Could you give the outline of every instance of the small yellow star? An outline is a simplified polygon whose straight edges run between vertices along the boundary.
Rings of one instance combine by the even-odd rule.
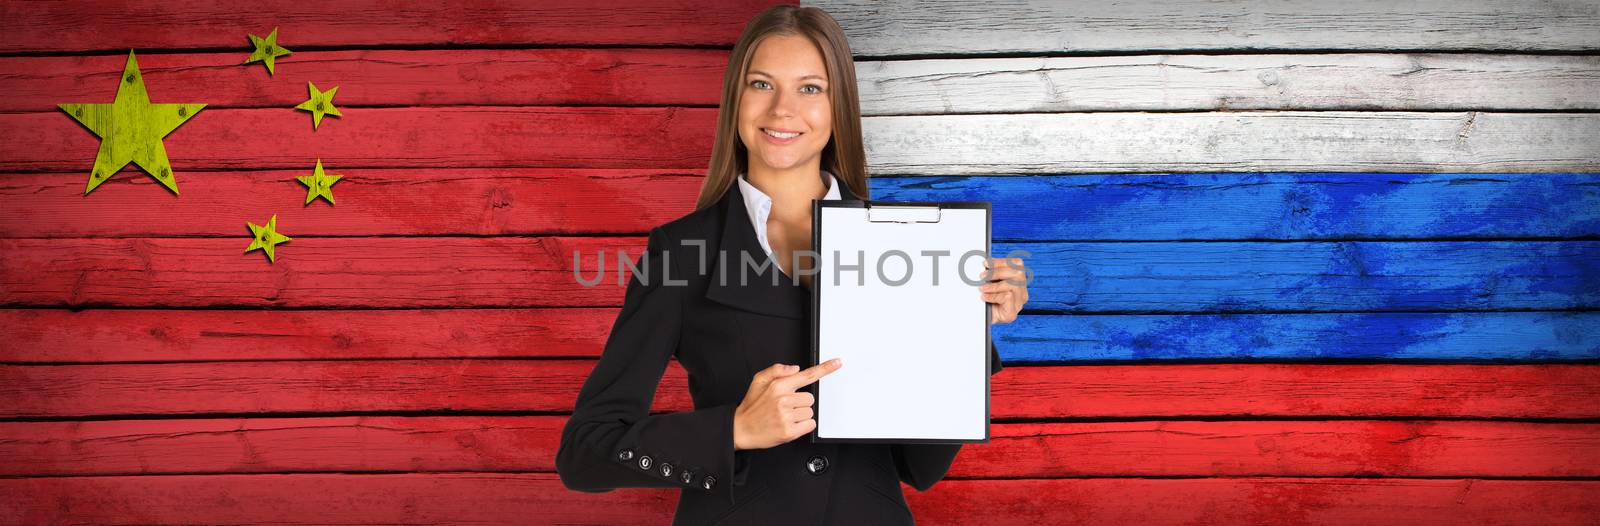
[[[313,176],[297,176],[297,180],[308,187],[305,204],[309,204],[318,196],[324,197],[331,205],[335,203],[331,188],[332,185],[341,179],[343,175],[325,174],[323,166],[319,158],[316,163]]]
[[[331,102],[338,88],[337,86],[325,92],[319,91],[314,84],[308,81],[310,99],[298,105],[296,109],[311,111],[313,115],[314,131],[319,126],[324,114],[342,117],[341,113],[334,106]]]
[[[85,193],[89,193],[132,161],[177,195],[178,189],[162,139],[201,110],[206,104],[152,104],[134,54],[131,50],[114,99],[111,104],[58,104],[60,108],[101,138],[102,142]]]
[[[247,224],[252,232],[253,238],[245,253],[258,249],[263,250],[271,262],[275,262],[275,245],[289,241],[290,237],[279,234],[276,230],[276,216],[275,213],[264,227],[247,221]]]
[[[247,64],[259,61],[264,62],[269,71],[269,75],[275,75],[275,58],[286,55],[292,51],[277,45],[277,28],[276,26],[266,38],[258,37],[252,34],[246,34],[254,48],[254,50],[244,63]]]

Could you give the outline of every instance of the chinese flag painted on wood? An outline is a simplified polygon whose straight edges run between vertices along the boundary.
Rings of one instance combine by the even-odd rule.
[[[553,468],[560,430],[617,314],[624,290],[613,279],[589,289],[574,281],[572,254],[639,253],[647,230],[691,211],[709,160],[723,74],[734,38],[769,1],[390,3],[172,0],[168,2],[19,3],[0,7],[9,28],[0,37],[0,304],[0,523],[668,523],[678,496],[674,489],[626,489],[596,495],[565,490]],[[1600,495],[1600,373],[1593,364],[1390,364],[1159,363],[1162,356],[1077,365],[1034,342],[1105,328],[1064,315],[1066,290],[1037,289],[1047,312],[1029,313],[997,341],[1008,367],[993,379],[993,442],[965,448],[945,479],[926,494],[904,487],[918,520],[930,524],[1422,522],[1579,523],[1594,519]],[[132,49],[151,103],[206,105],[161,139],[181,193],[132,164],[84,192],[101,140],[56,105],[112,103]],[[683,369],[671,365],[655,399],[656,411],[691,410]],[[285,53],[271,67],[247,62],[253,39],[274,30]],[[284,237],[272,258],[245,250],[269,218]],[[335,86],[331,112],[319,121],[294,107]],[[1060,277],[1080,272],[1045,250],[1028,264]],[[928,187],[905,178],[873,184],[887,196],[910,196]],[[1261,333],[1311,331],[1299,318],[1273,318]],[[1553,255],[1587,270],[1596,252],[1586,248]],[[1388,328],[1416,322],[1400,313],[1355,321]],[[996,238],[1024,239],[1029,225],[997,224]],[[995,188],[1044,199],[1024,180]],[[1592,338],[1593,318],[1583,318],[1576,337]],[[329,175],[321,200],[315,183],[324,166]],[[1536,323],[1571,321],[1535,312]],[[952,178],[971,193],[982,184]]]

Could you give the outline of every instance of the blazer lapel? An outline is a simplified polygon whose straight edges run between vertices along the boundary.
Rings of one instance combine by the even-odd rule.
[[[723,223],[719,247],[709,248],[710,272],[706,297],[710,300],[747,311],[789,318],[801,318],[810,314],[811,293],[797,281],[784,275],[761,247],[746,210],[742,194],[737,188],[729,188],[719,202]],[[857,196],[836,179],[842,200],[860,200]]]
[[[709,283],[706,295],[708,299],[739,309],[764,314],[789,318],[799,318],[809,312],[809,293],[796,281],[784,276],[760,246],[738,188],[728,188],[721,201],[723,224],[719,248],[711,249]]]

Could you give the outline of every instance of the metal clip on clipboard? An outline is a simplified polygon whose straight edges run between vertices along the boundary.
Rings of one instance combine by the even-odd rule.
[[[884,205],[874,205],[867,202],[867,221],[878,223],[937,223],[941,221],[943,207],[938,205],[926,206]],[[931,219],[928,219],[928,212],[932,212]]]

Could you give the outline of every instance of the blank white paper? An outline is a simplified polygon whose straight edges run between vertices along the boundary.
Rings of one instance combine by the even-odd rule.
[[[817,437],[825,439],[887,439],[982,440],[987,436],[989,364],[987,308],[976,285],[962,280],[980,281],[988,248],[988,211],[983,209],[946,209],[939,212],[939,222],[917,223],[869,222],[867,208],[820,207],[821,230],[814,287],[819,287],[818,320],[819,363],[839,356],[844,367],[818,381]],[[904,252],[910,259],[894,256],[882,257],[890,250]],[[949,253],[935,260],[923,251]],[[839,265],[862,265],[860,270],[838,269]],[[871,215],[880,220],[885,216],[882,207]],[[898,287],[889,282],[910,279]],[[971,251],[982,256],[961,258]]]

